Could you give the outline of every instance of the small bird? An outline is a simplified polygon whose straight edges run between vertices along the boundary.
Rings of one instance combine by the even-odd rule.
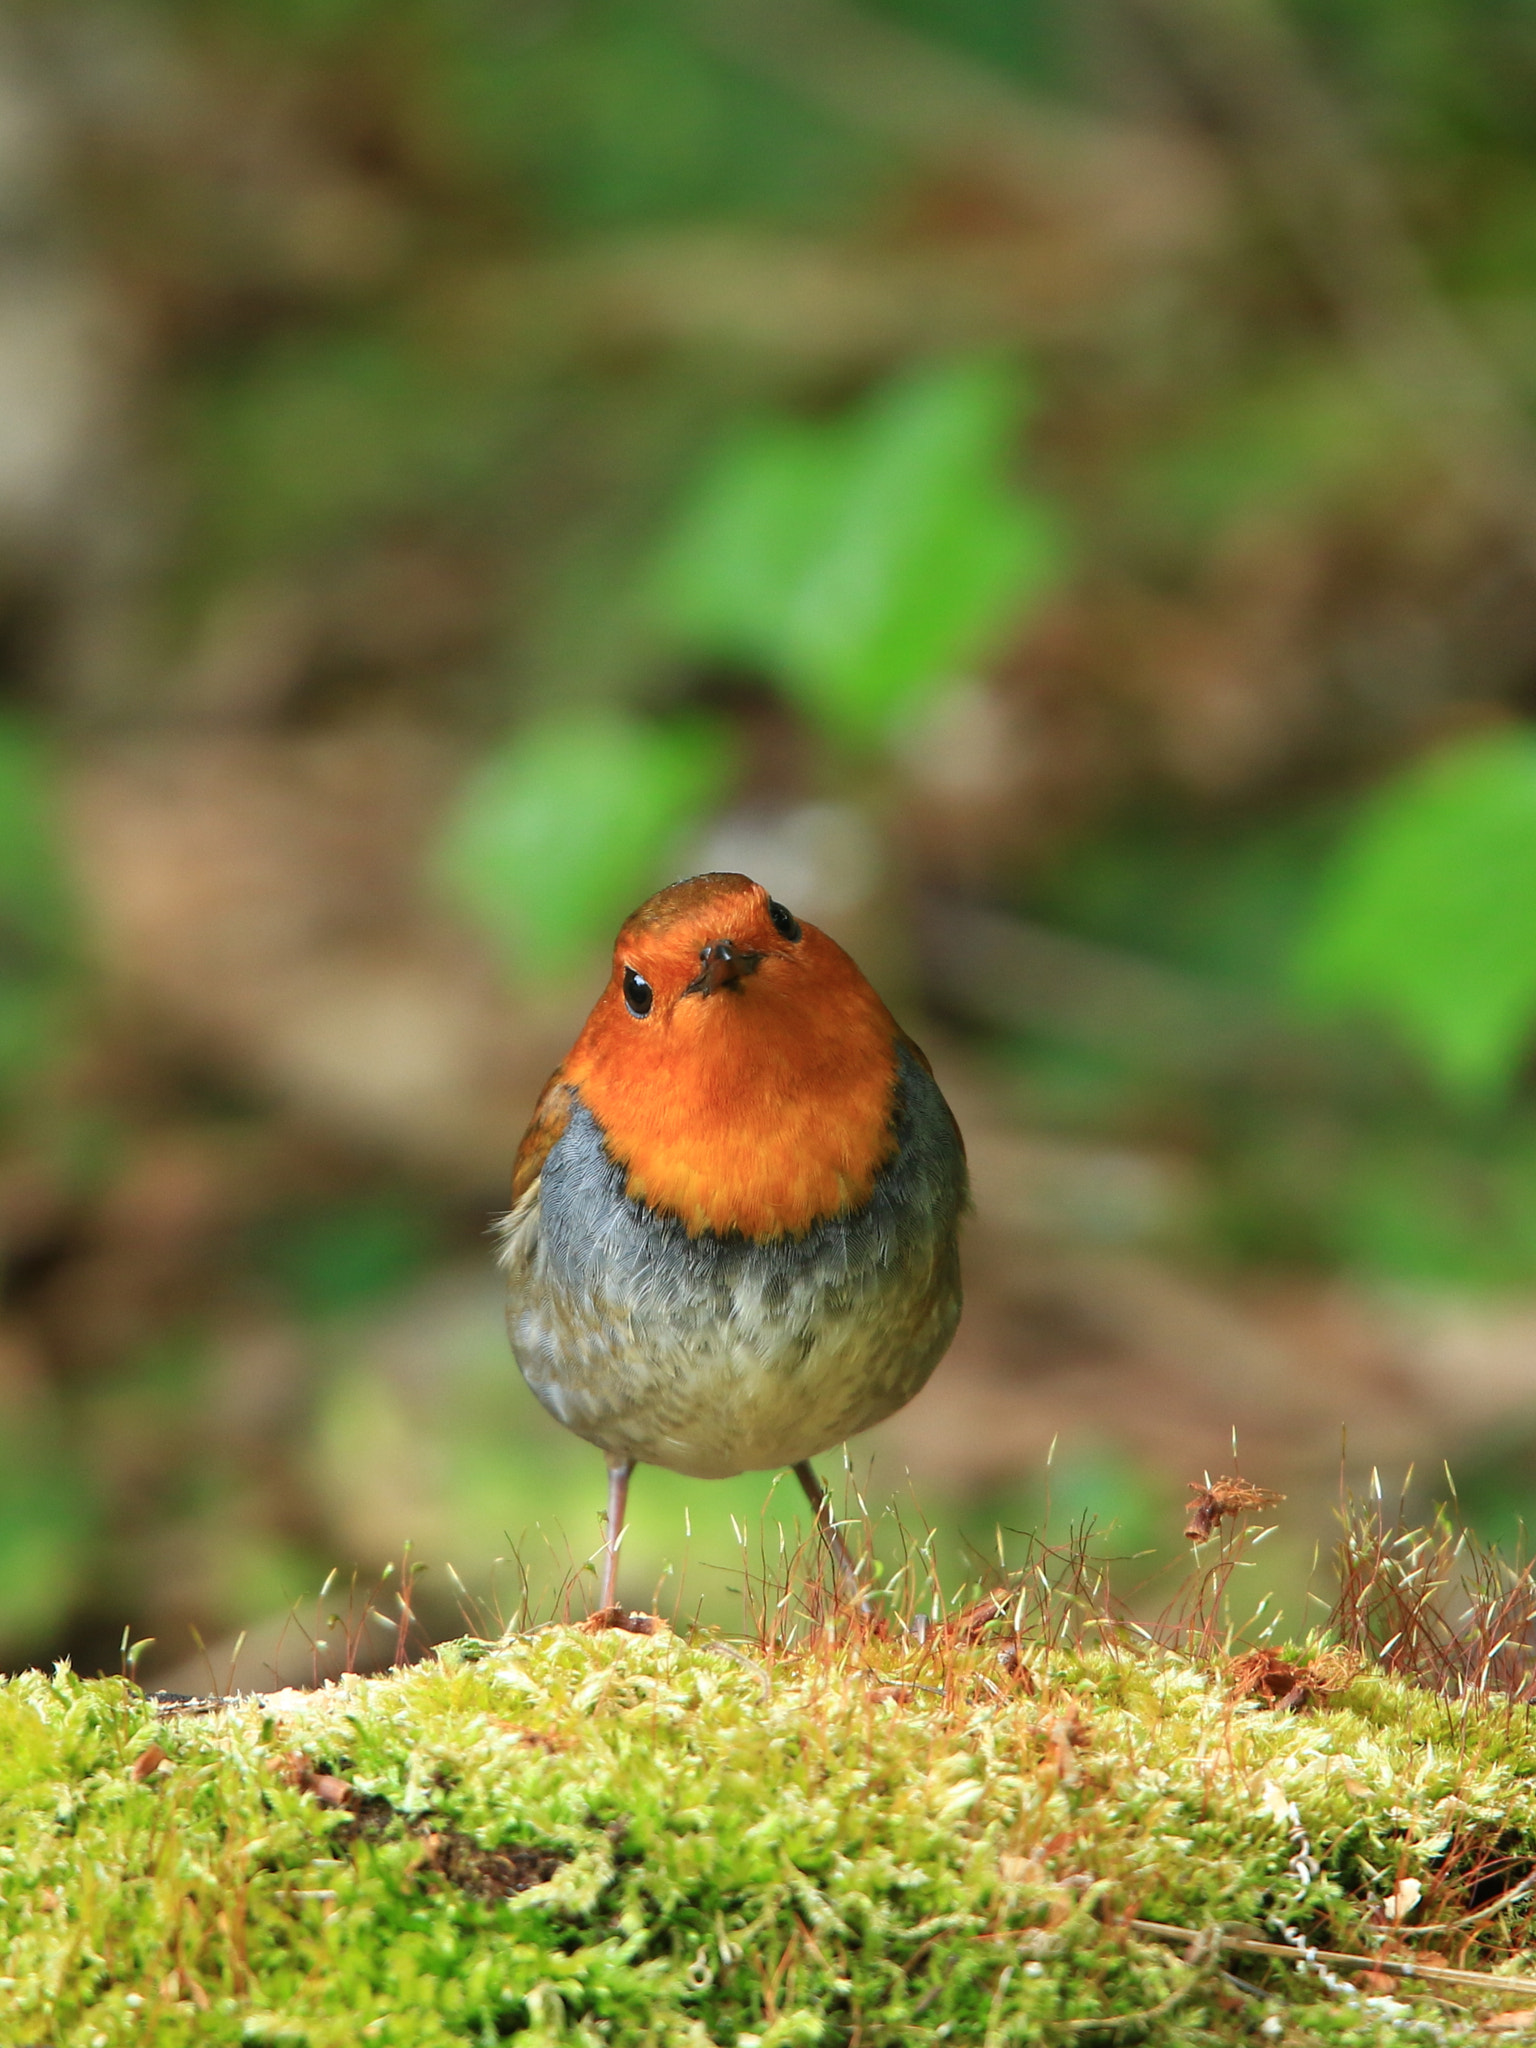
[[[957,1226],[969,1198],[963,1140],[927,1063],[844,950],[741,874],[708,872],[659,891],[618,932],[611,977],[569,1054],[545,1086],[515,1160],[511,1211],[503,1226],[511,1347],[533,1393],[559,1421],[606,1453],[610,1479],[601,1611],[613,1611],[629,1478],[641,1461],[705,1479],[791,1466],[803,1486],[846,1593],[857,1594],[857,1575],[810,1459],[896,1411],[922,1387],[952,1339],[961,1305]]]

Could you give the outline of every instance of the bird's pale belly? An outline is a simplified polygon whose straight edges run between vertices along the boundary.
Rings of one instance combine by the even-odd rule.
[[[864,1209],[791,1238],[758,1244],[739,1238],[696,1236],[630,1202],[590,1117],[579,1108],[506,1228],[510,1335],[517,1360],[535,1394],[565,1425],[611,1454],[710,1478],[798,1463],[893,1413],[922,1386],[950,1341],[961,1308],[956,1227],[964,1196],[964,1166],[947,1116],[929,1077],[911,1061],[903,1075],[902,1144]]]
[[[724,1298],[691,1315],[688,1302],[633,1305],[578,1299],[546,1286],[515,1293],[509,1317],[514,1351],[535,1394],[565,1425],[610,1453],[708,1478],[792,1464],[814,1455],[892,1413],[920,1388],[950,1340],[959,1311],[958,1290],[926,1260],[877,1291],[845,1274],[802,1272],[763,1287],[744,1274]]]

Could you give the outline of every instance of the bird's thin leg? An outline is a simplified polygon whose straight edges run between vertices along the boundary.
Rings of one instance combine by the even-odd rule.
[[[808,1459],[792,1467],[811,1505],[818,1529],[833,1561],[842,1596],[849,1601],[861,1601],[861,1590],[857,1566],[835,1524],[827,1494]]]
[[[605,1611],[616,1605],[616,1588],[620,1544],[624,1528],[628,1487],[634,1460],[610,1460],[604,1577],[600,1608]]]

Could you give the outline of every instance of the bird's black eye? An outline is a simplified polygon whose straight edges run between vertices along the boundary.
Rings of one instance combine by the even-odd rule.
[[[650,984],[631,967],[626,967],[623,976],[623,989],[625,1002],[631,1014],[637,1018],[643,1018],[649,1014],[653,1005],[654,993]]]
[[[778,933],[784,938],[792,942],[798,942],[802,936],[802,928],[791,912],[780,903],[770,899],[768,909],[770,920]]]

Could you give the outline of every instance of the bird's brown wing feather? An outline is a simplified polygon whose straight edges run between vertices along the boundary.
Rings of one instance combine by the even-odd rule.
[[[574,1089],[564,1078],[563,1067],[552,1075],[542,1091],[515,1158],[512,1185],[512,1200],[514,1207],[531,1185],[538,1179],[545,1159],[568,1125]]]

